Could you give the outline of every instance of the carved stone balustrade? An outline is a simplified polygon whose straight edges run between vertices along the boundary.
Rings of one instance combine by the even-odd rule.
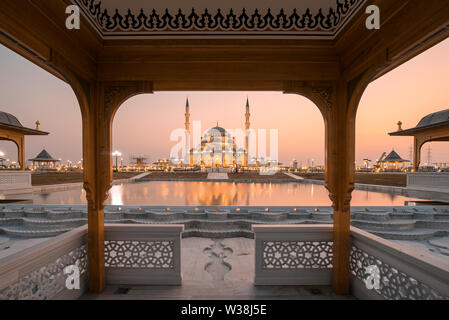
[[[449,300],[449,266],[429,256],[424,256],[418,252],[379,237],[355,227],[351,227],[350,275],[351,293],[354,297],[361,299],[424,300]],[[332,249],[332,225],[254,225],[256,258],[255,279],[255,285],[330,285],[332,281],[333,254]]]
[[[113,284],[165,285],[180,285],[182,280],[181,273],[181,234],[184,228],[183,225],[149,225],[105,224],[105,250],[106,284]]]

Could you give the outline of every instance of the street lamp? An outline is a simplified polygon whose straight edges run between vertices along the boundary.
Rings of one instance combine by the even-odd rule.
[[[116,150],[116,152],[115,150],[112,154],[116,159],[116,166],[115,164],[116,170],[114,171],[118,172],[118,158],[122,156],[122,153]]]
[[[3,161],[6,159],[2,158],[6,155],[5,154],[3,151],[0,151],[0,155],[1,167],[3,167]]]

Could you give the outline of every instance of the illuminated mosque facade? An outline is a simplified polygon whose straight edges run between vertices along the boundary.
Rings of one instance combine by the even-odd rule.
[[[198,165],[207,168],[230,168],[240,166],[248,167],[248,149],[250,129],[250,121],[249,102],[248,98],[246,102],[245,123],[245,129],[243,133],[244,146],[239,148],[238,138],[225,129],[219,126],[218,121],[216,126],[209,129],[201,136],[200,144],[189,150],[189,162],[190,166]],[[187,134],[187,141],[189,141],[191,132],[189,100],[187,98],[185,113],[185,130]]]

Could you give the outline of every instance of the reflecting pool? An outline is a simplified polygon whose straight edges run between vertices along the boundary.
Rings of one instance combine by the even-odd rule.
[[[324,186],[304,183],[249,183],[215,182],[177,181],[151,181],[116,185],[110,189],[109,197],[106,203],[114,205],[223,205],[256,206],[260,205],[281,206],[324,206],[331,205],[327,191]],[[356,206],[387,206],[404,205],[404,201],[416,199],[390,193],[384,193],[368,191],[353,190],[351,205]],[[85,192],[82,188],[48,193],[34,194],[27,197],[35,203],[50,204],[86,204]]]

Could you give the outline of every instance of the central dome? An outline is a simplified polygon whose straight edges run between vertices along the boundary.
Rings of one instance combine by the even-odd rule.
[[[214,126],[216,127],[211,128],[205,133],[205,137],[217,136],[219,137],[230,136],[230,134],[223,128],[218,126]]]

